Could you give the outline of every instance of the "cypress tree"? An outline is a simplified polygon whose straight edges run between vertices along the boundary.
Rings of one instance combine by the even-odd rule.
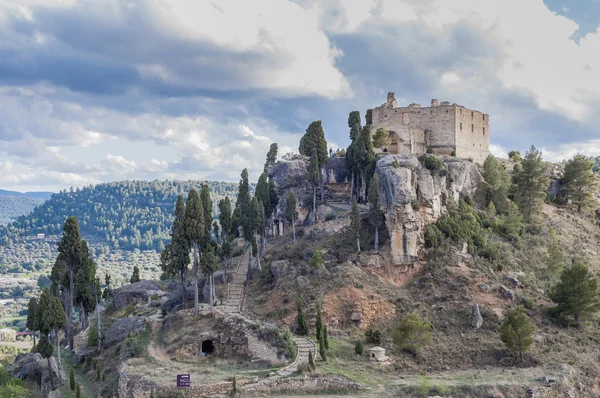
[[[314,361],[313,352],[312,354],[312,349],[309,350],[308,359],[309,369],[314,371],[316,368]]]
[[[314,222],[317,223],[316,199],[316,189],[319,183],[320,179],[320,171],[318,159],[316,153],[313,153],[311,160],[309,164],[308,175],[309,180],[313,186],[313,210]]]
[[[374,250],[378,252],[379,236],[379,228],[381,224],[383,216],[380,206],[380,192],[379,177],[375,174],[372,178],[370,184],[368,196],[368,200],[370,207],[370,219],[373,224],[375,228],[375,235]]]
[[[324,326],[323,324],[322,335],[323,333],[324,345],[326,350],[329,350],[328,333],[328,329],[326,323]]]
[[[194,315],[198,315],[199,310],[198,277],[200,265],[201,246],[204,236],[205,229],[204,222],[204,212],[200,196],[196,190],[192,189],[189,193],[186,205],[183,229],[186,237],[193,252],[193,266],[192,270],[194,289]]]
[[[200,261],[203,274],[206,276],[210,284],[209,286],[210,294],[210,302],[211,314],[213,311],[213,305],[214,301],[213,292],[213,285],[212,280],[214,272],[218,269],[216,258],[213,247],[210,244],[204,251],[202,257]]]
[[[525,223],[534,223],[538,221],[540,216],[544,200],[547,196],[547,192],[550,182],[549,178],[545,175],[547,168],[542,159],[542,152],[533,146],[525,155],[521,162],[521,169],[516,172],[513,178],[515,186],[515,201],[523,215],[523,219]]]
[[[319,340],[322,332],[323,332],[322,315],[321,303],[317,303],[316,326],[316,336],[317,340]]]
[[[328,158],[327,145],[321,121],[314,121],[308,127],[305,134],[300,141],[299,150],[300,154],[310,157],[316,156],[319,167],[318,179],[319,179],[322,204],[325,204],[325,195],[320,170],[324,165]]]
[[[166,276],[174,276],[179,274],[181,283],[183,304],[184,308],[187,302],[187,291],[185,288],[185,275],[189,265],[190,259],[189,255],[190,251],[189,241],[185,235],[184,227],[185,209],[185,203],[182,195],[178,195],[175,207],[173,224],[171,230],[171,241],[164,249],[161,253],[161,269]]]
[[[130,283],[135,283],[140,281],[140,279],[139,268],[136,266],[134,266],[132,275],[130,279]]]
[[[327,361],[327,357],[324,339],[323,333],[320,334],[318,342],[319,342],[319,353],[323,361]]]
[[[218,268],[215,254],[212,246],[211,231],[212,209],[212,202],[210,194],[210,190],[207,184],[203,184],[201,194],[201,200],[204,213],[204,227],[205,225],[204,237],[202,243],[202,249],[203,257],[208,256],[204,264],[201,264],[203,274],[206,276],[209,283],[211,314],[213,312],[214,294],[213,274]]]
[[[573,204],[577,205],[577,212],[579,212],[585,207],[594,203],[593,194],[596,188],[596,180],[592,169],[596,163],[584,155],[578,154],[566,163],[563,177],[564,187],[567,197],[572,200]]]
[[[358,340],[355,345],[355,354],[360,355],[362,355],[364,351],[364,349],[363,345],[362,340]]]
[[[33,345],[35,349],[36,341],[36,337],[35,333],[37,329],[36,326],[36,318],[37,300],[34,296],[29,300],[28,307],[26,325],[27,329],[28,329],[34,333],[33,335],[34,343]]]
[[[231,202],[228,196],[224,197],[226,198],[220,200],[218,205],[220,214],[219,215],[219,220],[221,227],[223,237],[223,241],[229,240],[231,236],[232,232],[232,213]]]
[[[352,208],[350,216],[351,218],[351,231],[354,236],[356,240],[357,246],[357,250],[360,254],[361,249],[360,248],[360,232],[362,227],[362,223],[360,214],[357,203],[356,198],[353,198],[352,204]]]
[[[204,231],[202,245],[202,251],[206,250],[210,244],[211,240],[212,214],[212,202],[210,194],[210,190],[207,184],[203,184],[200,196],[201,198],[203,212],[204,224]]]
[[[295,232],[296,214],[297,214],[296,207],[297,203],[295,195],[293,191],[290,191],[286,202],[285,217],[288,222],[292,225],[293,236],[293,240],[295,243],[296,236]]]
[[[75,303],[79,308],[79,315],[82,328],[86,329],[88,325],[87,322],[88,314],[94,311],[95,305],[95,293],[94,291],[96,275],[96,266],[95,261],[91,258],[88,245],[85,240],[81,240],[80,249],[81,247],[80,260],[80,265],[75,274]]]
[[[348,126],[350,129],[350,144],[346,151],[346,164],[347,168],[351,171],[351,186],[349,202],[350,204],[354,195],[355,187],[357,178],[355,178],[358,171],[358,163],[356,157],[356,153],[357,139],[360,132],[361,127],[361,123],[360,112],[356,111],[352,111],[349,115],[348,120]]]
[[[70,390],[73,391],[75,390],[75,386],[76,382],[75,381],[75,377],[73,368],[71,368],[69,376],[70,386]]]
[[[272,167],[276,164],[277,158],[278,147],[277,143],[272,143],[266,156],[266,161],[264,167],[264,173],[267,173],[270,169]]]
[[[81,389],[79,384],[77,384],[76,391],[76,398],[81,398]]]
[[[302,300],[298,300],[297,307],[297,329],[296,333],[299,335],[304,336],[308,335],[308,328],[306,320],[304,316],[302,304]]]

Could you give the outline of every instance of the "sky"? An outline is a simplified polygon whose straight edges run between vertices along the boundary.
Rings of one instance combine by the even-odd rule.
[[[110,181],[130,179],[203,179],[237,181],[243,168],[249,168],[251,180],[259,178],[270,143],[278,142],[280,155],[297,151],[300,138],[312,120],[322,120],[329,147],[342,148],[349,144],[347,121],[349,111],[365,111],[385,102],[387,91],[394,91],[399,104],[428,104],[432,98],[457,103],[489,114],[492,153],[500,157],[513,148],[524,152],[533,144],[542,149],[546,160],[559,161],[578,153],[600,156],[600,129],[595,115],[600,115],[600,0],[363,0],[359,1],[329,0],[109,0],[98,2],[71,0],[1,0],[0,5],[0,188],[18,190],[58,190]]]

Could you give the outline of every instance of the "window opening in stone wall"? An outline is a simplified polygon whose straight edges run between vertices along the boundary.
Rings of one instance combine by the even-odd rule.
[[[474,132],[474,124],[472,124],[471,127],[471,131]]]
[[[485,120],[485,114],[482,114],[482,119]]]
[[[474,117],[474,113],[472,110],[471,113],[472,119]]]
[[[460,123],[460,131],[464,130],[463,129],[463,125],[464,124]]]
[[[483,134],[484,136],[486,132],[485,131],[485,127],[483,127]]]
[[[208,356],[214,353],[215,349],[214,345],[212,340],[204,340],[202,343],[202,352],[203,356]]]
[[[462,115],[462,108],[458,109],[460,110],[460,114]]]

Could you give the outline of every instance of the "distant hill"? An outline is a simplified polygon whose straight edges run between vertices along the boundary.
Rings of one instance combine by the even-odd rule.
[[[82,236],[92,244],[129,251],[136,249],[161,251],[169,237],[175,203],[178,195],[185,194],[192,188],[201,189],[201,181],[123,181],[101,184],[57,193],[27,215],[23,215],[6,227],[0,227],[0,246],[20,242],[39,233],[48,236],[60,235],[66,218],[70,216],[77,216]],[[217,202],[227,195],[234,201],[238,188],[238,183],[208,181],[213,201],[213,215],[218,211]]]
[[[22,192],[6,190],[0,189],[0,195],[6,196],[19,197],[26,197],[30,198],[46,200],[50,199],[53,193],[51,192],[46,192],[42,191],[36,192],[26,192],[22,193]]]
[[[22,196],[16,196],[0,194],[0,225],[4,226],[11,222],[15,221],[19,217],[31,213],[35,207],[43,203],[46,199]],[[1,192],[8,192],[6,191],[0,191]]]

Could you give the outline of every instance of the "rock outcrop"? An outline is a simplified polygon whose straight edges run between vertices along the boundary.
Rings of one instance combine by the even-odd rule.
[[[162,296],[164,295],[155,281],[144,280],[138,282],[126,285],[117,289],[113,290],[113,294],[114,304],[117,309],[133,304],[145,304],[149,303],[150,299],[153,295]]]
[[[419,260],[420,251],[423,246],[425,225],[436,220],[446,211],[447,200],[457,201],[468,196],[474,197],[483,179],[476,166],[471,162],[451,157],[443,157],[443,166],[440,170],[432,171],[424,167],[416,156],[408,155],[388,155],[377,157],[376,172],[379,177],[382,205],[386,211],[386,225],[390,234],[392,260],[395,265],[412,264]]]
[[[483,324],[483,318],[480,312],[478,303],[477,305],[476,303],[473,308],[471,320],[471,325],[476,329],[480,329]]]
[[[104,336],[104,347],[107,348],[122,341],[131,333],[139,331],[145,328],[146,324],[145,317],[141,316],[136,317],[124,318],[118,320],[107,329]]]
[[[10,365],[8,369],[13,376],[27,381],[27,383],[41,389],[42,396],[47,397],[60,397],[60,392],[57,390],[61,387],[60,375],[56,358],[45,359],[38,353],[29,353],[25,354],[21,354],[17,356],[14,363]]]

